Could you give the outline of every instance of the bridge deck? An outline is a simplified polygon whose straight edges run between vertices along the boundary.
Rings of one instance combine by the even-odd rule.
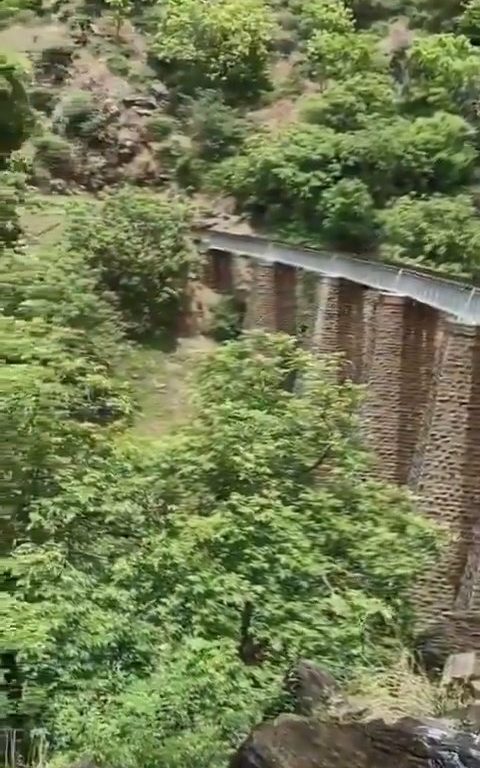
[[[213,229],[201,230],[200,237],[202,243],[208,247],[268,262],[278,262],[327,276],[343,278],[362,285],[382,291],[391,292],[403,295],[447,313],[459,321],[469,325],[480,325],[480,290],[470,285],[425,274],[409,268],[402,268],[365,260],[350,255],[311,250],[273,242],[257,236],[235,234]]]

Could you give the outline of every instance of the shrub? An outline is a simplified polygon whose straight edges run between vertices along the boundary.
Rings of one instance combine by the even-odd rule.
[[[68,95],[62,103],[60,107],[60,115],[57,121],[67,136],[72,138],[86,136],[90,134],[97,126],[100,113],[93,95],[87,92],[79,91]]]
[[[239,337],[242,331],[242,327],[244,311],[244,305],[239,300],[232,296],[223,296],[213,308],[210,329],[210,334],[216,341],[221,342],[235,339]]]
[[[363,72],[365,76],[369,76],[371,72],[388,71],[388,58],[381,52],[379,39],[369,32],[352,32],[345,34],[334,31],[314,32],[308,43],[306,49],[308,70],[311,75],[323,82],[331,78],[340,80]]]
[[[467,0],[464,6],[464,10],[459,20],[459,26],[462,32],[469,37],[470,40],[477,45],[480,43],[480,4],[479,0]]]
[[[334,244],[356,250],[362,250],[371,246],[375,239],[377,220],[374,202],[367,186],[361,180],[344,178],[331,187],[325,190],[320,203],[322,222],[322,230],[326,239]]]
[[[116,52],[108,57],[107,62],[108,67],[112,73],[124,77],[128,77],[131,67],[129,59],[124,55],[120,53]]]
[[[413,196],[400,197],[382,215],[384,243],[382,250],[387,258],[397,261],[414,261],[430,268],[445,269],[450,272],[477,277],[480,271],[480,219],[472,199],[467,195],[462,194],[453,196],[436,195],[429,198],[417,198]]]
[[[373,73],[367,78],[362,75],[355,75],[340,82],[332,82],[323,93],[306,97],[300,101],[300,115],[302,119],[309,123],[329,126],[340,131],[347,131],[359,129],[367,119],[376,114],[387,115],[394,115],[396,106],[394,90],[390,78],[386,75]]]
[[[25,69],[17,63],[0,52],[0,168],[6,155],[19,148],[30,133],[33,126],[33,121],[25,85],[26,77]]]
[[[146,127],[150,140],[160,142],[168,138],[172,133],[177,122],[171,117],[160,112],[151,115],[146,122]]]
[[[247,134],[247,124],[237,111],[223,102],[220,95],[213,91],[207,91],[198,99],[190,103],[187,113],[188,132],[191,138],[198,157],[203,160],[210,161],[218,161],[234,153],[243,142]]]
[[[347,4],[340,0],[293,0],[290,6],[297,19],[297,23],[300,34],[303,38],[310,38],[314,33],[321,32],[333,32],[342,35],[347,35],[354,32],[353,14]]]
[[[73,58],[74,50],[73,45],[59,45],[46,48],[42,51],[37,67],[41,74],[53,80],[53,82],[62,83],[68,75],[70,66]]]
[[[67,139],[52,133],[47,133],[34,139],[35,154],[34,157],[34,164],[37,163],[54,176],[62,178],[67,178],[72,175],[74,168],[74,157],[71,145]]]

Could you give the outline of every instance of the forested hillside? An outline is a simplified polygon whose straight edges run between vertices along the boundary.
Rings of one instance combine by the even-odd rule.
[[[233,207],[279,236],[375,254],[382,258],[415,263],[454,274],[476,277],[478,268],[477,154],[480,12],[477,0],[436,3],[431,0],[271,0],[218,0],[212,3],[195,0],[72,2],[29,0],[7,0],[1,10],[0,49],[9,57],[3,67],[28,67],[26,84],[36,121],[21,158],[30,181],[43,191],[97,190],[126,181],[159,188],[172,186],[211,208]],[[4,138],[17,137],[20,105],[9,115],[2,110]],[[5,74],[6,91],[11,88],[11,77]],[[21,105],[23,90],[15,92]]]
[[[334,374],[339,361],[314,358],[292,336],[244,333],[219,315],[209,350],[183,362],[181,418],[169,421],[166,409],[142,414],[153,429],[139,430],[141,410],[149,402],[145,372],[131,374],[129,364],[180,365],[165,349],[175,345],[192,279],[201,274],[202,258],[191,232],[198,212],[235,210],[274,235],[339,247],[475,278],[478,272],[477,149],[477,88],[480,81],[480,3],[378,0],[312,0],[268,3],[257,0],[66,1],[5,0],[0,7],[0,462],[3,584],[0,606],[1,716],[8,760],[62,766],[86,757],[101,767],[221,766],[254,722],[290,705],[284,677],[300,656],[318,660],[346,681],[387,671],[412,644],[411,586],[441,548],[442,535],[416,513],[414,501],[402,490],[372,479],[358,424],[359,388]],[[160,381],[153,394],[157,401],[168,382]]]

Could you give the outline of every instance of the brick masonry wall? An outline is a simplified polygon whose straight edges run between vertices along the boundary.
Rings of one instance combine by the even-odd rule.
[[[391,481],[401,481],[399,464],[398,439],[400,420],[403,326],[405,298],[389,294],[381,294],[376,308],[374,329],[373,354],[368,375],[365,401],[362,411],[362,417],[369,442],[375,452],[377,469],[380,476]]]
[[[478,438],[480,437],[478,364],[478,334],[476,329],[449,321],[445,330],[445,346],[436,384],[431,393],[433,400],[429,417],[428,434],[416,487],[420,500],[420,509],[428,516],[442,523],[451,538],[442,559],[417,587],[418,604],[423,620],[427,622],[452,609],[461,590],[467,595],[470,591],[463,578],[473,538],[473,529],[480,499],[480,470],[476,460],[479,456]],[[468,596],[460,601],[468,608]]]
[[[248,298],[247,309],[245,320],[245,327],[248,329],[263,329],[269,331],[276,331],[276,314],[275,277],[274,266],[268,262],[255,262],[252,267],[252,278],[251,291]]]

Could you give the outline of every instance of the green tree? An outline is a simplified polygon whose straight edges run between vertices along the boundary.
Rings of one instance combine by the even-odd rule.
[[[340,80],[346,77],[351,77],[359,73],[366,73],[388,70],[388,59],[381,49],[379,39],[370,32],[351,32],[347,34],[327,30],[314,33],[308,42],[306,47],[307,65],[309,73],[312,77],[319,79],[322,83],[331,78]]]
[[[32,115],[29,105],[27,93],[25,86],[26,75],[25,68],[19,63],[0,52],[0,169],[4,167],[6,159],[13,150],[18,149],[29,134],[32,126]]]
[[[156,196],[149,193],[126,188],[108,196],[100,205],[88,202],[72,206],[67,224],[69,248],[82,255],[97,276],[98,290],[114,297],[114,304],[119,309],[129,333],[136,336],[174,331],[184,298],[188,280],[197,263],[197,253],[190,234],[191,217],[188,207],[178,199]]]
[[[354,32],[354,26],[353,15],[349,7],[341,0],[307,0],[307,2],[299,2],[294,0],[290,5],[292,12],[296,15],[298,29],[301,36],[307,39],[317,32],[332,32],[344,35]]]
[[[464,35],[443,34],[420,36],[415,39],[407,54],[403,99],[410,110],[420,111],[440,109],[470,115],[472,103],[477,102],[480,91],[480,55]]]
[[[257,95],[268,83],[269,46],[273,31],[272,15],[262,0],[168,0],[161,8],[157,31],[151,45],[165,76],[186,93],[202,88],[221,89],[229,100],[236,101]]]
[[[331,82],[321,94],[304,97],[300,103],[300,117],[307,122],[327,126],[339,131],[349,131],[358,129],[373,115],[391,116],[396,112],[396,100],[394,88],[390,78],[386,74],[372,73],[367,77],[361,74],[357,74],[343,80]]]
[[[106,0],[107,3],[112,12],[115,25],[115,39],[118,43],[121,37],[121,32],[123,24],[130,14],[133,8],[133,4],[132,0]]]
[[[382,217],[384,239],[383,252],[386,258],[401,262],[411,262],[435,269],[439,269],[476,279],[479,273],[480,233],[480,221],[476,207],[473,201],[468,195],[460,194],[451,197],[438,195],[430,198],[401,197],[392,206],[385,210]]]
[[[186,115],[187,129],[193,143],[196,157],[206,161],[217,161],[235,153],[246,138],[248,127],[246,120],[242,118],[239,111],[225,104],[221,99],[219,94],[214,91],[208,91],[201,94],[198,99],[190,101],[185,111]]]
[[[322,229],[325,236],[330,243],[355,250],[360,250],[371,247],[375,240],[378,224],[374,201],[365,183],[358,179],[352,179],[344,178],[324,192],[321,199]]]
[[[295,221],[307,224],[310,229],[321,234],[323,223],[323,196],[342,179],[358,179],[365,185],[377,206],[383,207],[390,197],[413,192],[449,192],[472,180],[477,156],[473,146],[474,132],[470,125],[460,117],[446,113],[437,113],[430,117],[420,117],[413,120],[398,117],[388,118],[371,117],[361,129],[352,132],[340,133],[321,125],[295,124],[273,134],[256,135],[246,142],[244,154],[219,166],[217,180],[229,194],[235,195],[242,207],[264,215],[270,222]],[[343,189],[342,198],[348,187],[348,183]]]

